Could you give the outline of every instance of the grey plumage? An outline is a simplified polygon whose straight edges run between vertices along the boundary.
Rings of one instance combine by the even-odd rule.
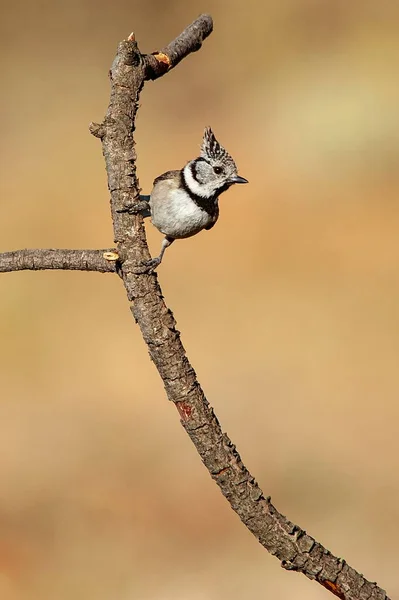
[[[188,162],[182,170],[169,171],[161,175],[154,180],[153,188],[150,196],[141,196],[140,200],[149,204],[139,212],[145,217],[151,216],[152,224],[165,236],[159,256],[150,260],[148,266],[150,270],[155,268],[161,263],[163,255],[167,247],[176,239],[180,239],[192,236],[204,229],[208,230],[213,227],[219,216],[218,200],[220,195],[235,183],[247,183],[246,179],[238,176],[236,164],[224,147],[219,144],[210,128],[206,128],[204,133],[200,156]]]

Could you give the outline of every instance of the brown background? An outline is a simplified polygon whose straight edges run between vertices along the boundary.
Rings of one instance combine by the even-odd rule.
[[[204,126],[210,124],[251,184],[229,191],[221,200],[221,220],[213,230],[172,246],[159,272],[162,285],[201,381],[222,422],[264,490],[281,511],[395,597],[399,594],[397,538],[399,534],[399,370],[399,229],[398,4],[392,0],[174,1],[3,1],[1,23],[1,200],[0,243],[2,251],[25,247],[106,247],[113,244],[101,144],[88,134],[88,122],[102,119],[108,102],[107,73],[118,41],[134,30],[143,51],[153,51],[167,43],[202,11],[214,15],[215,31],[201,50],[160,81],[146,85],[137,124],[140,184],[147,193],[155,175],[180,166],[197,154]],[[283,571],[242,526],[209,477],[179,423],[131,317],[119,279],[107,275],[54,272],[1,275],[0,283],[0,597],[5,600],[236,600],[250,597],[313,600],[327,598],[327,592],[303,577]],[[158,251],[161,235],[147,227],[153,253]]]

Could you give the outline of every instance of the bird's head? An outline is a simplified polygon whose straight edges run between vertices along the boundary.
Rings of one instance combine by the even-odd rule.
[[[185,169],[192,191],[198,195],[203,197],[208,198],[221,193],[226,190],[232,185],[238,183],[249,183],[246,179],[238,175],[237,167],[233,159],[225,149],[217,140],[211,128],[207,127],[204,132],[200,156],[188,164]]]

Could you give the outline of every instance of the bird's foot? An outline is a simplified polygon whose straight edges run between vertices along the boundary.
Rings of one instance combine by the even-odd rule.
[[[155,257],[145,262],[144,264],[146,268],[147,273],[151,274],[160,264],[162,259],[159,257]]]

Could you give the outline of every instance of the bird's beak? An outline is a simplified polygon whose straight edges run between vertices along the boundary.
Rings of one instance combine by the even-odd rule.
[[[249,183],[248,182],[248,180],[242,177],[238,176],[234,176],[229,179],[229,183],[234,184],[238,183],[239,184]]]

